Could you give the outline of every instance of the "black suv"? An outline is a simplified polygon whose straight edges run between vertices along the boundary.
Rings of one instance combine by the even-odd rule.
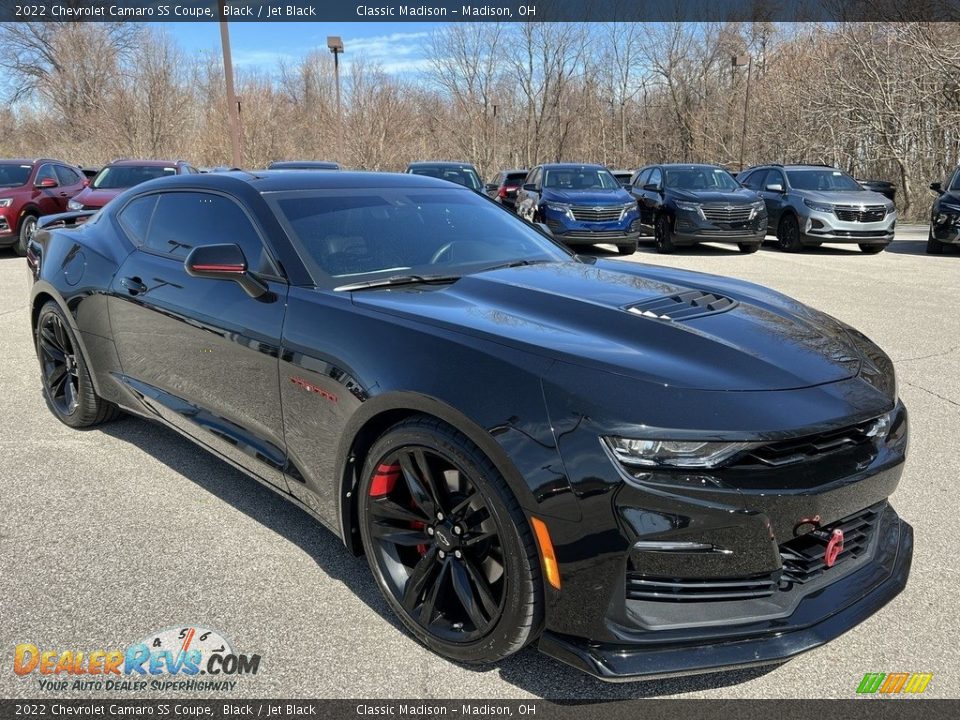
[[[529,170],[525,169],[502,170],[491,182],[485,185],[486,194],[497,202],[512,210],[515,210],[517,192],[523,184]]]
[[[421,175],[442,179],[462,185],[479,193],[484,192],[484,187],[477,169],[473,164],[455,161],[422,161],[409,163],[405,171],[406,173]]]
[[[930,225],[926,250],[927,254],[941,254],[946,246],[960,247],[960,167],[956,167],[945,186],[939,182],[931,183],[930,189],[937,193],[938,197],[934,202],[931,209]]]
[[[703,242],[735,243],[743,254],[756,252],[762,244],[767,229],[767,216],[764,202],[756,192],[743,188],[723,167],[701,164],[665,164],[646,167],[636,172],[631,180],[631,192],[637,199],[643,233],[654,236],[658,253],[670,253],[678,246],[688,246]]]

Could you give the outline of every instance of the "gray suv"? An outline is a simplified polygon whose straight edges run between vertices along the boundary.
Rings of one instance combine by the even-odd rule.
[[[817,246],[824,242],[835,243],[857,243],[863,253],[873,254],[880,252],[893,240],[897,215],[893,202],[881,194],[866,190],[850,176],[835,167],[819,165],[785,165],[773,164],[751,168],[741,173],[737,178],[740,183],[758,193],[764,201],[767,209],[769,231],[776,235],[780,249],[794,253],[808,246]]]

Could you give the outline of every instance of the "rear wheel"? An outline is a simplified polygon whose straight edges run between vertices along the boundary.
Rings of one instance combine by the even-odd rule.
[[[22,256],[26,255],[29,242],[35,232],[37,223],[37,217],[33,215],[25,215],[21,220],[19,233],[17,242],[14,246],[14,250],[18,256]]]
[[[41,367],[41,374],[44,396],[57,418],[69,426],[77,428],[93,426],[115,418],[119,413],[117,407],[97,396],[86,363],[66,316],[55,302],[49,301],[40,310],[35,333],[36,348]]]
[[[654,234],[657,251],[662,254],[669,254],[674,252],[675,248],[672,238],[672,231],[670,225],[670,219],[666,214],[657,215],[654,228]]]
[[[931,232],[928,236],[926,247],[926,253],[928,254],[939,255],[943,253],[944,249],[944,244],[933,237]]]
[[[799,225],[796,216],[790,212],[782,217],[779,224],[777,236],[780,249],[786,252],[799,252],[802,248],[802,244],[800,238]]]
[[[522,648],[538,633],[543,617],[543,593],[539,558],[529,525],[517,502],[496,468],[464,435],[434,418],[420,417],[405,421],[388,430],[371,448],[358,491],[358,516],[365,555],[383,595],[409,631],[431,650],[463,663],[496,662]]]
[[[864,244],[859,244],[860,251],[866,254],[877,254],[883,251],[886,247],[886,245]]]
[[[757,252],[760,248],[760,243],[738,243],[738,247],[739,251],[743,254],[751,254]]]

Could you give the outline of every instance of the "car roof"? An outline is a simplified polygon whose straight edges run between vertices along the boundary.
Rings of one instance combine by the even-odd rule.
[[[36,163],[41,163],[52,162],[67,165],[71,164],[61,160],[50,158],[0,158],[0,163],[6,164],[29,165]]]
[[[667,168],[693,168],[704,167],[716,169],[727,170],[721,166],[710,163],[662,163],[657,165],[651,166],[652,167],[657,166]]]
[[[544,169],[576,169],[585,168],[609,170],[604,165],[593,163],[545,163],[540,166]]]
[[[464,161],[450,161],[442,160],[440,161],[420,161],[410,162],[407,167],[410,168],[416,167],[433,166],[467,167],[475,168],[474,164],[472,163]]]
[[[252,172],[244,171],[170,176],[149,181],[136,187],[144,189],[179,188],[186,187],[228,190],[243,185],[247,186],[260,193],[308,190],[382,188],[410,188],[472,191],[466,187],[444,180],[427,176],[399,173],[344,171],[334,173],[323,170],[263,170]]]
[[[301,168],[308,169],[312,168],[323,169],[339,169],[340,165],[337,161],[314,160],[283,160],[271,162],[269,166],[272,169],[294,169]]]
[[[150,159],[146,160],[128,159],[121,159],[110,162],[106,167],[120,166],[155,167],[167,167],[185,163],[185,161],[179,160],[156,160]]]

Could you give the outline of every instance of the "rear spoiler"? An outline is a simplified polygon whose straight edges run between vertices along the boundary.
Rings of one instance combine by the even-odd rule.
[[[99,212],[98,210],[85,210],[83,211],[75,211],[45,216],[39,219],[37,225],[37,230],[50,230],[67,227],[75,227],[84,223],[92,216]]]

